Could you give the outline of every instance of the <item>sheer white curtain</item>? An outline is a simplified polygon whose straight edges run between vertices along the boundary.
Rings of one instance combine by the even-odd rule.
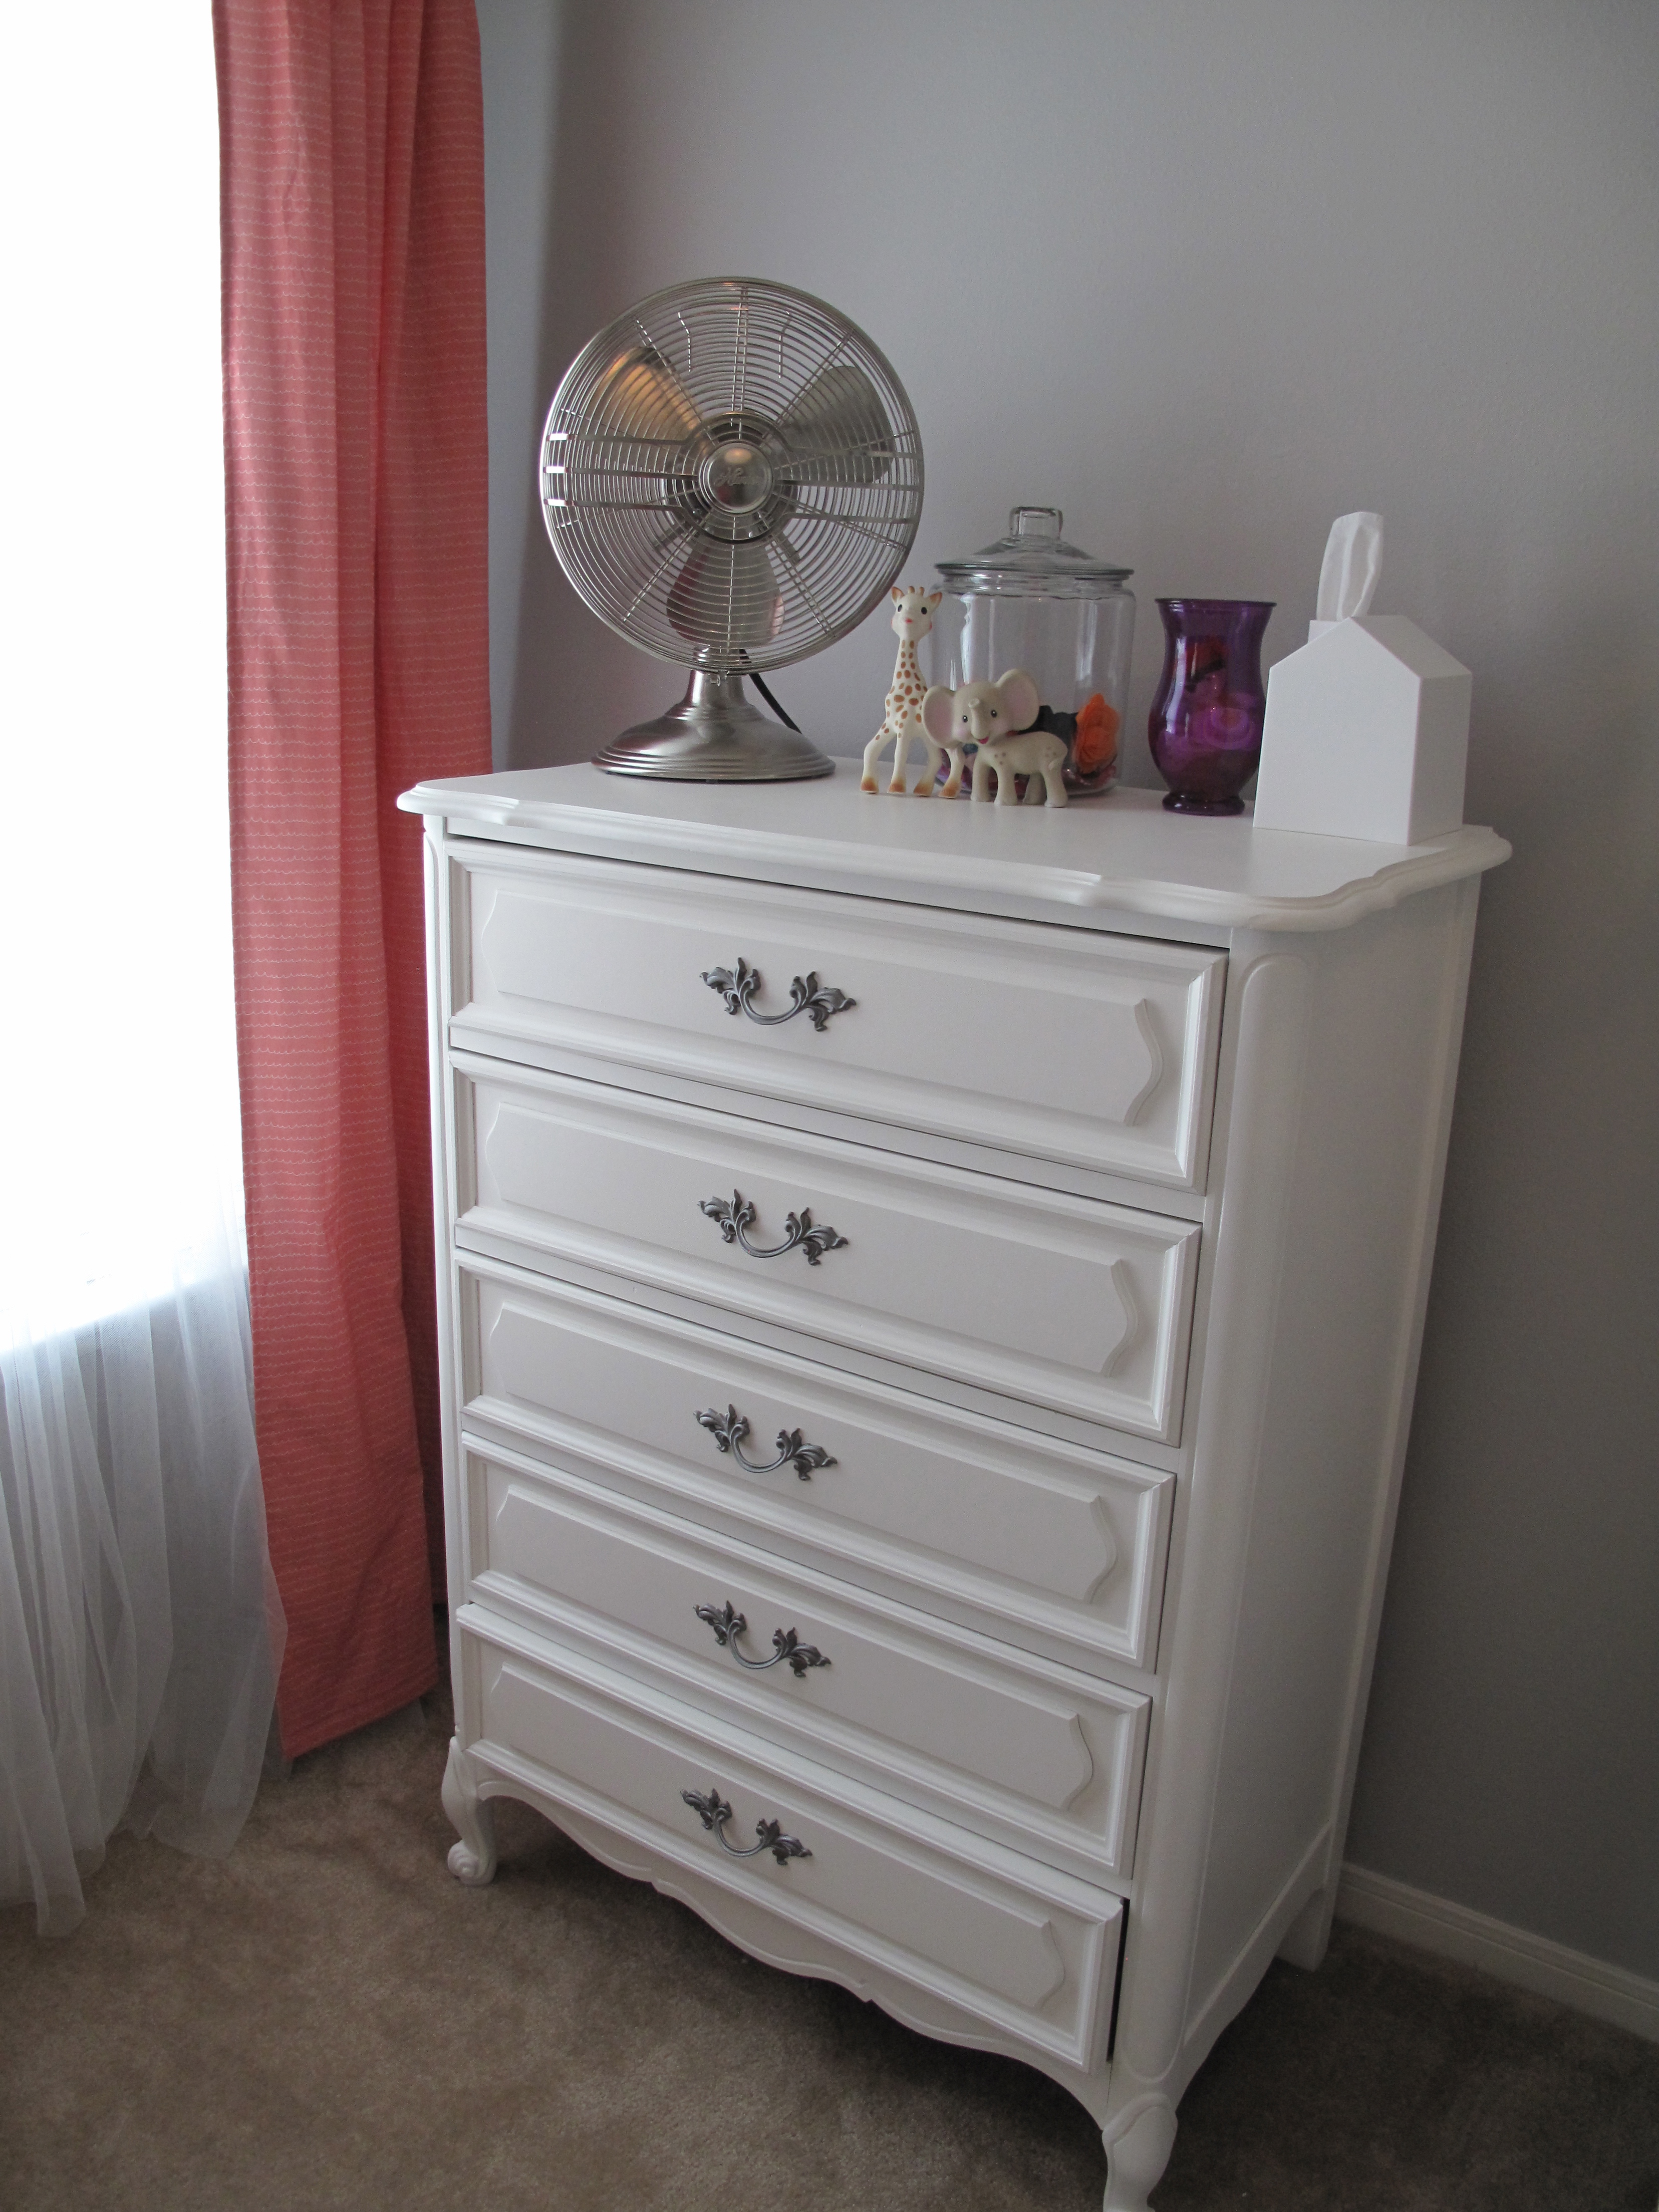
[[[62,1933],[82,1915],[81,1880],[121,1825],[199,1852],[228,1850],[252,1802],[267,1741],[283,1626],[268,1566],[252,1412],[228,899],[216,96],[210,8],[82,0],[74,9],[34,8],[9,27],[0,112],[0,188],[8,213],[7,492],[3,534],[0,902],[7,986],[0,998],[0,1904],[33,1903],[42,1929]]]

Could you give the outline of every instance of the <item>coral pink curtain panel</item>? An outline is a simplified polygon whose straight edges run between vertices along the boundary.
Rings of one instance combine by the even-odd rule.
[[[228,543],[232,868],[257,1430],[274,1569],[289,1627],[277,1701],[285,1750],[294,1755],[408,1702],[435,1678],[432,1595],[441,1555],[420,838],[394,796],[416,779],[488,769],[486,453],[482,99],[474,0],[215,0],[221,108]]]

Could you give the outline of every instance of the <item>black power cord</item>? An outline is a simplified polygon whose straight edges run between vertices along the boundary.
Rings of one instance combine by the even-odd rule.
[[[750,679],[778,719],[791,730],[799,734],[799,727],[779,702],[759,673],[752,670],[747,670]]]

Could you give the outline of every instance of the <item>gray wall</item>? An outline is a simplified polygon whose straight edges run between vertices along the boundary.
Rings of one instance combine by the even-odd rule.
[[[994,535],[1015,501],[1060,504],[1071,537],[1134,565],[1141,611],[1129,726],[1142,731],[1158,656],[1154,595],[1179,592],[1276,598],[1269,660],[1303,638],[1329,519],[1361,505],[1388,518],[1381,611],[1410,613],[1476,672],[1468,814],[1510,837],[1516,858],[1486,883],[1418,1413],[1349,1853],[1356,1862],[1650,1976],[1659,1976],[1659,1492],[1653,1378],[1659,1364],[1655,849],[1659,843],[1659,13],[1645,5],[1259,0],[1230,8],[1175,0],[805,5],[805,0],[483,0],[490,229],[494,678],[498,759],[516,765],[572,757],[678,694],[677,677],[610,637],[564,587],[532,506],[535,437],[556,376],[592,331],[640,295],[691,274],[771,275],[828,297],[867,328],[896,365],[921,420],[930,489],[913,572]],[[848,641],[776,679],[786,704],[832,750],[857,750],[877,723],[894,646],[880,614]],[[1141,741],[1128,773],[1154,782]]]

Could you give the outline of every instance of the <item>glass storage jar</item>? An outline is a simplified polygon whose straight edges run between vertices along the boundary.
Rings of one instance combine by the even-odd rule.
[[[1062,539],[1060,509],[1024,506],[1011,513],[1008,534],[969,556],[938,563],[945,594],[935,618],[931,641],[933,679],[955,689],[968,682],[997,679],[1012,668],[1024,668],[1036,679],[1041,703],[1036,726],[1054,730],[1068,744],[1064,772],[1067,792],[1080,796],[1103,792],[1117,781],[1135,608],[1125,582],[1133,571],[1097,558]]]

